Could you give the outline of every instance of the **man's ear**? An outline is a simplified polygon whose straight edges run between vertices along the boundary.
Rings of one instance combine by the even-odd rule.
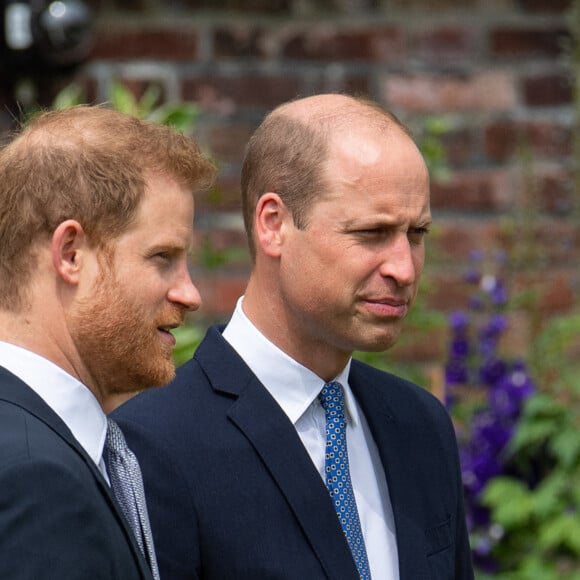
[[[265,254],[271,257],[278,257],[280,254],[280,247],[283,240],[284,226],[288,219],[292,219],[290,213],[278,194],[272,193],[267,193],[262,195],[257,204],[255,215],[255,236],[257,244]]]
[[[81,265],[81,260],[82,250],[87,247],[87,241],[85,233],[80,223],[75,220],[66,220],[57,227],[52,236],[51,250],[52,262],[55,269],[63,280],[70,284],[78,284]]]

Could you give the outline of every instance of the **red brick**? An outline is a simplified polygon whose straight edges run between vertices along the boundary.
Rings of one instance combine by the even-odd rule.
[[[473,129],[466,127],[460,128],[452,128],[441,136],[441,142],[445,150],[447,163],[453,166],[465,166],[472,160],[475,153],[475,142],[476,138]]]
[[[529,106],[552,106],[570,104],[573,99],[573,90],[571,80],[565,73],[551,73],[530,77],[524,80],[523,88],[525,103]]]
[[[317,73],[315,78],[310,77],[308,81],[309,94],[330,93],[344,93],[366,97],[372,97],[373,91],[373,81],[372,76],[358,73],[349,68],[339,65],[336,67],[325,67],[324,72]]]
[[[392,62],[397,61],[403,56],[403,40],[399,28],[391,27],[381,29],[337,30],[335,26],[313,25],[303,32],[297,33],[289,37],[282,49],[282,55],[286,58],[305,60],[317,60],[350,61],[354,60]]]
[[[367,75],[362,75],[348,74],[338,83],[342,86],[338,86],[334,90],[338,92],[347,92],[345,93],[366,97],[371,96],[371,78]]]
[[[490,251],[497,247],[498,243],[500,226],[497,219],[487,220],[476,220],[459,216],[455,216],[451,218],[441,218],[435,217],[434,235],[429,235],[428,242],[428,263],[433,265],[440,264],[468,264],[472,250]]]
[[[218,162],[218,176],[214,188],[209,192],[202,193],[197,195],[195,208],[196,214],[201,212],[210,211],[241,211],[240,183],[239,172],[234,175],[228,175],[221,169]]]
[[[197,273],[194,271],[193,276],[193,280],[202,297],[202,306],[198,312],[200,316],[228,318],[234,310],[237,300],[244,292],[247,284],[248,275],[244,274],[223,276],[219,272],[211,273]]]
[[[256,128],[256,124],[240,123],[230,122],[224,125],[213,123],[208,129],[206,133],[206,139],[213,157],[219,162],[238,163],[242,160],[247,142]]]
[[[523,206],[519,205],[520,215],[506,216],[501,237],[503,246],[510,257],[511,267],[518,272],[530,273],[537,272],[541,275],[546,274],[549,268],[559,268],[564,269],[573,266],[571,271],[575,271],[575,264],[580,263],[580,224],[575,224],[573,219],[560,217],[548,216],[536,206],[536,215],[526,215]]]
[[[570,155],[572,151],[572,140],[573,136],[571,126],[554,121],[543,121],[539,120],[528,123],[526,127],[526,137],[533,152],[540,155],[559,158]]]
[[[468,211],[483,210],[501,210],[510,207],[512,200],[512,177],[507,171],[499,169],[495,170],[465,170],[456,172],[446,183],[431,183],[431,196],[432,206],[437,209],[459,209]]]
[[[435,12],[439,9],[452,8],[458,8],[457,0],[390,0],[388,4],[388,8],[397,8],[402,11],[415,12],[420,11],[424,14],[431,12]],[[478,0],[462,0],[461,4],[461,8],[464,9],[471,7],[477,4]]]
[[[522,11],[532,13],[560,13],[566,11],[572,4],[573,0],[519,0],[518,5]]]
[[[466,309],[469,304],[469,297],[473,291],[473,286],[466,283],[462,274],[441,271],[440,273],[431,275],[429,280],[432,291],[429,295],[427,302],[429,307],[436,310],[441,310],[445,312],[450,312],[456,310]]]
[[[467,111],[497,111],[510,109],[516,105],[517,99],[514,78],[513,74],[506,72],[481,72],[476,74],[463,76],[456,75],[436,76],[430,75],[416,76],[389,75],[383,83],[383,97],[388,105],[410,111],[420,112]]]
[[[518,145],[518,126],[516,122],[509,121],[498,121],[487,126],[484,130],[484,148],[486,156],[495,161],[504,161],[513,156],[517,149]]]
[[[545,313],[561,313],[569,311],[576,303],[576,297],[573,288],[573,283],[569,270],[553,272],[546,281],[540,304],[541,310]]]
[[[295,97],[302,93],[302,79],[289,75],[259,76],[252,74],[245,74],[240,76],[224,77],[206,77],[188,78],[182,81],[182,94],[185,100],[193,100],[199,102],[206,111],[227,115],[233,114],[240,108],[250,107],[271,108]]]
[[[264,50],[265,44],[262,30],[258,28],[250,26],[233,26],[227,28],[221,27],[216,29],[213,34],[214,40],[214,54],[215,58],[254,57],[252,58],[267,56]]]
[[[134,59],[175,60],[193,61],[197,58],[198,44],[198,37],[196,31],[190,29],[142,27],[138,28],[118,26],[118,27],[101,26],[97,32],[95,45],[92,55],[92,59],[111,59],[115,60]]]
[[[421,361],[424,362],[444,359],[447,345],[445,338],[446,333],[444,328],[436,329],[417,326],[407,323],[404,327],[400,337],[397,342],[389,351],[389,355],[399,362]]]
[[[430,26],[426,29],[416,30],[410,33],[408,43],[410,57],[429,62],[453,61],[473,58],[478,47],[475,30],[461,26],[448,24],[440,26]]]
[[[570,214],[574,207],[574,196],[575,190],[571,175],[566,170],[557,170],[550,173],[539,176],[536,181],[538,189],[540,207],[549,213],[564,215],[565,216]]]
[[[534,290],[536,303],[535,307],[542,316],[547,316],[564,313],[570,310],[576,304],[574,289],[574,274],[568,269],[544,268],[541,272],[535,271],[530,271],[522,273],[516,276],[515,285],[521,292],[529,292],[530,288]]]
[[[250,14],[270,14],[276,17],[287,14],[292,10],[293,4],[293,0],[223,0],[219,3],[214,0],[181,0],[182,3],[189,7],[193,11],[201,9],[225,13],[229,17],[235,16],[235,12],[240,12],[245,15]],[[163,1],[163,5],[172,4]]]
[[[561,53],[564,41],[569,37],[567,30],[561,27],[545,28],[523,28],[502,26],[490,32],[489,42],[490,52],[494,57],[528,57],[535,56],[554,57]]]
[[[529,151],[535,156],[559,158],[571,154],[572,131],[570,127],[554,121],[532,121],[525,123],[521,123],[510,120],[493,122],[484,129],[484,145],[486,156],[495,161],[504,161],[518,155],[523,156]]]
[[[537,235],[536,240],[539,253],[545,264],[563,269],[572,266],[571,270],[576,276],[578,270],[577,266],[580,262],[580,223],[574,223],[572,219],[564,220],[563,218],[555,218],[543,220],[537,229]]]

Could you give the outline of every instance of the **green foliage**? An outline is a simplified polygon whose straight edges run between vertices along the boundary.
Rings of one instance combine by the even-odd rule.
[[[580,343],[580,311],[570,315],[552,320],[536,340],[537,360],[532,361],[542,390],[528,400],[517,431],[510,447],[512,465],[517,465],[520,473],[526,474],[525,479],[512,477],[495,478],[485,489],[483,501],[491,510],[492,520],[503,528],[503,537],[494,551],[502,571],[495,577],[502,580],[573,580],[580,578],[580,365],[577,354]]]
[[[443,181],[449,178],[449,169],[447,165],[447,158],[445,146],[442,141],[442,137],[449,131],[449,124],[443,117],[431,117],[425,120],[418,143],[432,178],[438,181]]]
[[[206,236],[195,250],[196,262],[202,267],[208,270],[215,270],[229,264],[247,261],[247,251],[245,247],[237,247],[217,248]]]
[[[161,97],[161,89],[156,85],[149,85],[145,90],[142,96],[138,98],[123,84],[116,82],[111,85],[109,97],[110,105],[114,109],[136,117],[153,121],[162,124],[171,126],[182,132],[189,132],[194,126],[200,110],[195,102],[166,103],[159,105]],[[85,102],[85,96],[82,89],[79,85],[73,84],[66,87],[58,94],[53,102],[52,108],[59,110],[65,109]]]
[[[174,350],[174,359],[176,366],[179,366],[190,359],[202,340],[206,330],[199,325],[193,324],[182,326],[172,331],[173,334],[176,339],[176,346]]]

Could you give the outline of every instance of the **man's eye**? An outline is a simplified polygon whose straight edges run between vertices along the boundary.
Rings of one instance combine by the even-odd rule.
[[[357,230],[356,234],[369,236],[372,235],[385,235],[388,231],[382,228],[375,228],[373,229],[365,229]]]
[[[415,243],[420,243],[426,234],[428,234],[429,230],[427,227],[419,227],[417,228],[411,228],[408,232],[408,236],[411,241]]]
[[[154,254],[153,258],[158,259],[162,261],[167,262],[171,260],[171,255],[169,252],[163,251],[164,252],[159,252],[155,254]]]

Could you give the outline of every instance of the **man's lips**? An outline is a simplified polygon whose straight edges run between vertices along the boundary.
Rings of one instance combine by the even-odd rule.
[[[161,325],[157,327],[158,330],[161,334],[164,340],[166,340],[171,346],[175,346],[176,340],[174,336],[172,335],[171,330],[178,328],[181,324],[181,322],[177,323],[173,323],[169,324]]]
[[[389,318],[398,318],[403,317],[407,314],[409,301],[406,299],[388,297],[382,298],[363,298],[363,301],[367,309],[377,316]]]

